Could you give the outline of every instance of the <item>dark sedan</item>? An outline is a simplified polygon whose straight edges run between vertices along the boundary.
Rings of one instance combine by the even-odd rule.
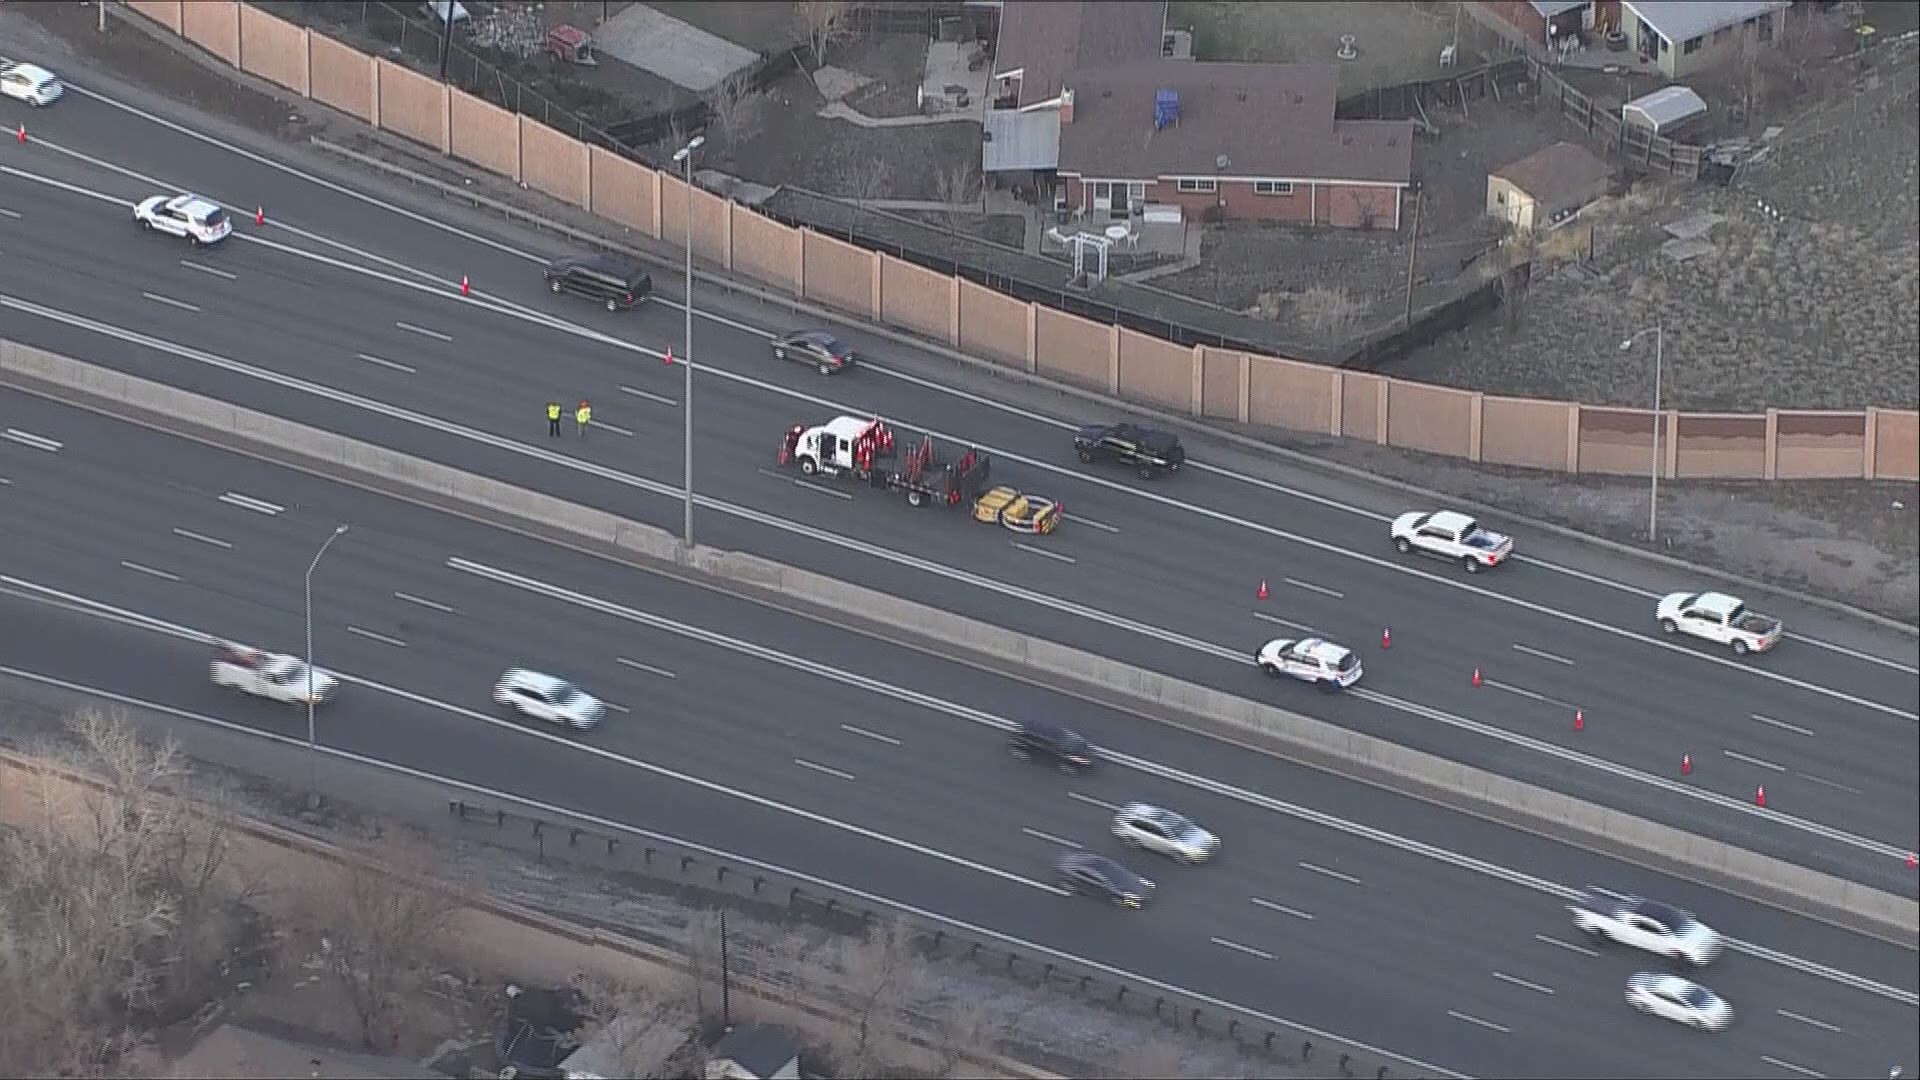
[[[850,368],[855,362],[856,356],[852,349],[827,332],[818,330],[804,330],[788,333],[772,341],[772,352],[775,359],[811,365],[822,375],[836,374]]]
[[[1075,852],[1061,856],[1055,865],[1061,887],[1082,895],[1094,896],[1119,906],[1138,909],[1143,906],[1155,887],[1153,882],[1137,874],[1113,859],[1099,855]]]

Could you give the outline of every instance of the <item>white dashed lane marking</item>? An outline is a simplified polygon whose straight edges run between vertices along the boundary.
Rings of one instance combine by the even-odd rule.
[[[1218,937],[1213,937],[1209,940],[1215,945],[1268,961],[1276,959],[1271,953],[1226,939]]]
[[[624,666],[669,679],[677,678],[676,674],[669,670],[623,657],[616,657],[616,662]]]
[[[200,312],[201,308],[197,305],[158,294],[144,291],[141,296],[150,301],[190,312]]]
[[[1034,829],[1022,827],[1020,831],[1024,834],[1043,841],[1076,850],[1081,850],[1082,846],[1076,842]]]
[[[352,625],[346,628],[349,633],[365,638],[400,648],[407,648],[406,643],[402,640]]]
[[[410,374],[416,373],[416,369],[408,365],[365,353],[357,353],[357,358],[365,362]]]
[[[1304,920],[1310,921],[1316,919],[1313,914],[1268,900],[1258,897],[1251,897],[1250,902],[1254,905]]]
[[[839,725],[842,730],[857,736],[895,746],[901,745],[901,741],[896,738],[844,723]]]
[[[181,266],[206,274],[228,280],[237,280],[237,275],[231,272],[207,265],[188,259],[182,259],[178,261]]]
[[[794,758],[793,763],[800,767],[848,781],[852,781],[856,779],[853,774],[809,761],[804,759]]]
[[[4,431],[5,438],[14,442],[50,453],[59,451],[64,446],[61,442],[18,429],[9,428]]]
[[[230,550],[233,546],[230,542],[193,531],[176,527],[172,529],[174,535],[208,545]]]
[[[1344,593],[1323,586],[1289,577],[1282,579],[1285,583],[1301,589],[1337,599],[1344,599]]]
[[[444,342],[449,342],[453,340],[451,336],[437,331],[415,325],[410,323],[397,321],[394,325],[401,330],[427,337]]]
[[[169,572],[152,568],[133,562],[122,560],[119,564],[124,568],[139,573],[169,581],[176,582],[180,580],[179,576]]]
[[[218,497],[217,501],[270,516],[283,512],[285,508],[276,504],[234,492],[227,492]]]

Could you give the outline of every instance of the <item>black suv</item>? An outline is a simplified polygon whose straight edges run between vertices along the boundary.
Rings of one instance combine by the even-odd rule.
[[[544,271],[545,281],[554,293],[569,292],[603,303],[609,312],[632,307],[650,295],[652,287],[650,276],[635,260],[612,254],[599,254],[562,258],[554,261]]]
[[[1185,453],[1177,435],[1128,423],[1082,427],[1074,436],[1075,449],[1080,461],[1090,463],[1096,460],[1115,460],[1134,468],[1143,479],[1151,479],[1161,473],[1177,471],[1185,462]]]
[[[1022,760],[1035,760],[1054,766],[1064,773],[1072,774],[1095,764],[1094,750],[1085,738],[1064,727],[1038,722],[1024,722],[1008,737],[1007,748],[1011,755]]]

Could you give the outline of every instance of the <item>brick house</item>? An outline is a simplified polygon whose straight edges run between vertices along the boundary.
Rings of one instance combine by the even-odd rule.
[[[1096,216],[1126,217],[1146,204],[1177,205],[1187,218],[1280,221],[1348,227],[1399,229],[1404,193],[1410,184],[1413,129],[1408,121],[1336,121],[1337,72],[1332,64],[1195,63],[1158,60],[1076,69],[1066,75],[1059,99],[1058,204]]]

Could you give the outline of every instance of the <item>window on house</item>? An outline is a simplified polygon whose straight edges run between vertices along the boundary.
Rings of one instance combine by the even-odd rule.
[[[1717,45],[1723,41],[1732,34],[1734,28],[1730,26],[1728,27],[1723,27],[1714,31],[1712,40]]]
[[[1769,42],[1773,39],[1775,23],[1772,17],[1764,15],[1759,17],[1756,25],[1757,37],[1763,42]]]
[[[1198,179],[1184,178],[1177,181],[1177,190],[1182,193],[1214,193],[1218,187],[1214,179]]]
[[[1255,181],[1253,185],[1255,194],[1270,196],[1289,196],[1293,194],[1293,188],[1291,182],[1273,181]]]
[[[1699,51],[1703,43],[1702,37],[1695,37],[1686,40],[1683,44],[1683,53],[1687,55],[1691,55]]]

